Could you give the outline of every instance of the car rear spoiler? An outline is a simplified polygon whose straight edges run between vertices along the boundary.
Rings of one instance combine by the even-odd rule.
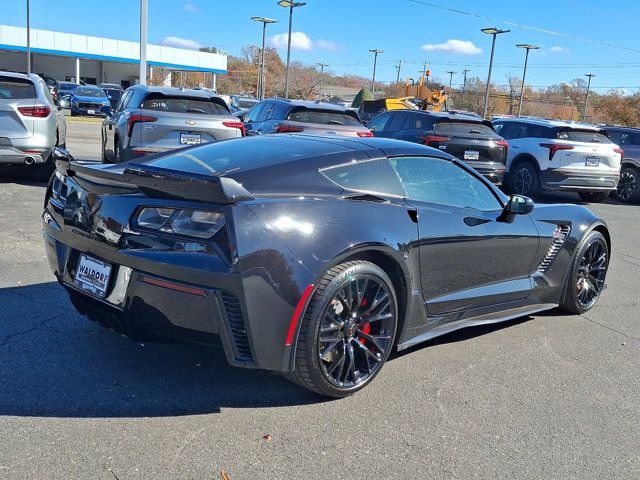
[[[69,176],[77,176],[94,183],[104,183],[111,186],[130,187],[135,186],[143,192],[155,197],[166,198],[174,198],[223,204],[231,204],[256,198],[232,178],[183,172],[139,163],[128,163],[122,172],[111,171],[94,164],[76,162],[66,150],[55,148],[54,155],[57,169]]]

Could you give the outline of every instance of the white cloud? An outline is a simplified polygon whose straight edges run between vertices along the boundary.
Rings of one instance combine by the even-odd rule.
[[[185,2],[184,9],[188,12],[195,13],[199,12],[199,9],[193,4],[189,2],[187,2],[186,4]]]
[[[437,44],[426,44],[420,47],[423,51],[432,51],[449,53],[463,55],[473,55],[482,53],[482,49],[475,46],[471,41],[467,41],[454,39],[448,39],[445,43]]]
[[[550,48],[547,50],[551,53],[568,53],[571,51],[567,48],[566,48],[559,46],[554,46]]]
[[[315,44],[318,48],[335,52],[344,50],[344,45],[328,40],[322,39],[318,39],[315,43]]]
[[[166,36],[160,43],[160,45],[170,47],[186,49],[193,50],[197,50],[201,48],[201,44],[196,41],[182,38],[174,36]]]
[[[303,32],[292,32],[291,39],[291,48],[301,50],[312,50],[314,47],[312,40]],[[274,35],[268,38],[268,45],[274,48],[281,49],[286,49],[288,41],[288,33]]]

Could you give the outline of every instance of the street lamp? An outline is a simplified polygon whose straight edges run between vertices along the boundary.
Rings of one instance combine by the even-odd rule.
[[[147,85],[147,41],[148,21],[147,23],[148,15],[148,0],[140,0],[140,33],[139,54],[140,58],[139,69],[139,83],[142,85]],[[80,79],[76,78],[76,83],[80,83]],[[76,72],[80,71],[78,67]],[[79,64],[77,59],[77,67]]]
[[[591,78],[596,76],[596,75],[589,73],[591,74],[585,74],[586,77],[588,77],[588,82],[586,94],[585,101],[584,111],[582,121],[586,121],[587,115],[588,102],[589,98],[590,88]]]
[[[262,42],[262,47],[261,51],[257,87],[256,92],[260,100],[264,99],[265,91],[265,49],[266,29],[266,25],[270,23],[277,23],[277,20],[261,17],[253,16],[251,20],[263,23]]]
[[[315,63],[317,64],[315,65],[320,67],[319,86],[319,93],[322,97],[322,87],[323,75],[324,67],[329,66],[328,64],[320,63]]]
[[[277,4],[282,7],[289,8],[289,19],[288,40],[287,57],[285,79],[285,98],[288,98],[289,84],[289,74],[290,60],[291,44],[292,24],[292,20],[293,12],[294,8],[299,7],[306,5],[306,2],[297,2],[289,0],[280,0]]]
[[[483,113],[483,117],[486,118],[488,111],[489,96],[492,67],[494,55],[495,45],[497,35],[510,32],[510,30],[503,30],[493,27],[489,28],[480,29],[482,33],[488,34],[493,36],[492,41],[492,46],[491,50],[489,67],[486,87],[484,108]]]
[[[529,51],[535,49],[539,49],[540,47],[535,45],[527,44],[517,44],[516,47],[526,49],[524,68],[521,88],[519,104],[518,111],[518,117],[520,117],[522,108],[523,101],[523,97],[525,81],[527,66]]]
[[[27,43],[27,73],[30,74],[31,72],[31,53],[30,30],[30,0],[26,0],[26,11]]]
[[[370,49],[369,51],[374,54],[374,58],[373,73],[371,85],[372,95],[373,97],[375,94],[375,78],[377,59],[378,54],[383,53],[383,50],[377,49]]]

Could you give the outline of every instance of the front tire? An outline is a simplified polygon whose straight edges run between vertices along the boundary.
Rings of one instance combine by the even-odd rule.
[[[339,398],[348,396],[362,389],[372,381],[384,365],[393,347],[398,323],[398,312],[396,294],[391,280],[380,267],[368,261],[353,261],[340,264],[329,270],[318,284],[310,300],[301,324],[296,347],[295,369],[290,378],[308,389],[325,396]]]
[[[581,199],[585,202],[592,203],[599,203],[603,201],[610,196],[609,190],[604,192],[579,192],[578,194]]]
[[[527,196],[531,198],[535,198],[539,195],[541,190],[538,172],[534,165],[527,161],[518,164],[512,172],[509,172],[508,179],[508,188],[510,193]]]
[[[635,203],[640,202],[640,169],[632,166],[625,166],[621,169],[620,178],[617,190],[617,196],[618,200],[624,203]]]
[[[570,271],[566,282],[560,307],[567,312],[578,314],[583,314],[592,308],[597,301],[603,289],[609,262],[609,252],[607,243],[603,235],[597,231],[591,231],[583,240],[575,252]]]

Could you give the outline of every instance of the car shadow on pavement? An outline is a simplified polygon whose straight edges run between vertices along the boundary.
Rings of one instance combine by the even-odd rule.
[[[221,349],[197,345],[175,344],[142,344],[133,342],[86,319],[75,312],[64,291],[56,282],[0,290],[0,359],[0,416],[93,417],[110,417],[171,416],[216,413],[225,408],[263,408],[314,403],[327,400],[288,381],[279,374],[229,366]]]
[[[38,174],[34,170],[23,166],[9,166],[5,165],[0,167],[0,186],[4,183],[14,183],[22,185],[41,187],[46,187],[49,182],[38,180],[34,177]]]

